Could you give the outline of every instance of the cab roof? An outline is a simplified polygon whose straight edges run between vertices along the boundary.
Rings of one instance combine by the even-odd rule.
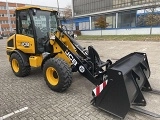
[[[17,7],[16,10],[20,11],[18,10],[24,10],[33,8],[47,11],[57,11],[55,10],[49,9],[37,6],[25,6],[21,7]]]

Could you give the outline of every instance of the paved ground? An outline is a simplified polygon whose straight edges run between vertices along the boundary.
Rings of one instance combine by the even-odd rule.
[[[67,91],[63,93],[57,93],[50,90],[45,83],[42,75],[42,71],[39,69],[32,69],[31,75],[27,77],[23,78],[19,78],[15,76],[11,70],[9,62],[7,60],[6,54],[5,52],[6,40],[0,40],[0,120],[3,117],[8,117],[4,120],[35,120],[33,119],[39,120],[43,119],[44,120],[56,120],[54,119],[63,120],[70,120],[74,119],[81,120],[90,120],[88,119],[95,120],[99,119],[102,120],[107,120],[118,119],[98,109],[91,105],[90,106],[90,101],[92,98],[91,92],[94,87],[91,83],[77,73],[73,74],[73,83]],[[102,60],[110,59],[118,59],[127,54],[135,51],[146,52],[148,56],[149,64],[150,62],[151,74],[150,81],[151,85],[155,88],[160,89],[160,79],[159,75],[160,71],[160,42],[128,42],[120,41],[122,42],[110,41],[78,41],[84,46],[93,45],[97,50],[101,56]],[[160,96],[147,93],[148,94],[144,93],[148,104],[148,105],[144,108],[153,112],[160,113]],[[154,118],[135,112],[131,111],[126,116],[125,120],[149,120]]]

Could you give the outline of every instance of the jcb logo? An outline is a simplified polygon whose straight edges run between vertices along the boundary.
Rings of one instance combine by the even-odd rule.
[[[77,64],[77,62],[71,53],[67,50],[65,52],[66,54],[74,65],[76,66]]]
[[[25,47],[29,47],[30,45],[30,43],[28,42],[22,42],[21,45]]]

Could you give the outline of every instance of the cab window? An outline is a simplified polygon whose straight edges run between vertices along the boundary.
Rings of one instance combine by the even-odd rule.
[[[31,24],[31,21],[28,11],[22,11],[19,13],[18,22],[19,30],[19,34],[26,35],[32,37],[33,37],[33,28]]]

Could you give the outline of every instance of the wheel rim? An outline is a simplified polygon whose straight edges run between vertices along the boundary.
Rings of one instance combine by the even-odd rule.
[[[50,68],[47,68],[46,72],[46,76],[48,81],[51,85],[57,85],[59,81],[59,77],[57,71],[52,67],[48,67]]]
[[[13,59],[12,62],[12,67],[15,72],[18,72],[19,70],[19,64],[17,60],[15,59]]]

